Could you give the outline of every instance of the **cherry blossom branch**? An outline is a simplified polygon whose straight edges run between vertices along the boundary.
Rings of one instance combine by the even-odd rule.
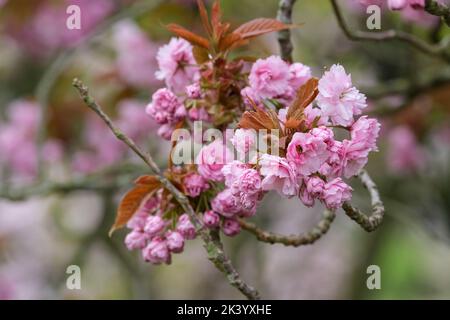
[[[290,29],[286,29],[278,32],[278,40],[281,52],[281,56],[285,61],[292,62],[292,57],[293,45],[291,39],[291,33]],[[279,5],[277,16],[278,20],[286,24],[292,24],[292,13],[293,7],[296,1],[297,0],[280,0]]]
[[[255,289],[244,282],[230,260],[226,255],[224,251],[223,246],[218,235],[203,228],[201,223],[189,202],[188,198],[173,185],[163,174],[161,170],[154,161],[150,154],[143,151],[126,135],[117,127],[114,124],[108,116],[104,113],[102,109],[89,94],[88,89],[79,79],[73,79],[73,85],[77,90],[81,97],[88,107],[96,113],[106,124],[111,130],[117,138],[127,145],[132,150],[145,162],[161,183],[174,197],[183,209],[189,216],[192,223],[204,242],[204,246],[207,251],[209,260],[213,262],[215,266],[227,276],[228,281],[244,295],[249,299],[260,299],[259,293]]]
[[[440,17],[444,21],[446,25],[450,27],[450,9],[447,5],[437,2],[439,1],[433,0],[426,0],[425,3],[425,11],[426,11],[431,14]]]
[[[239,223],[243,229],[255,235],[259,241],[266,242],[272,244],[278,243],[286,246],[290,246],[297,247],[303,245],[307,245],[312,244],[322,237],[329,229],[335,217],[335,211],[325,210],[323,214],[322,218],[318,223],[311,231],[304,233],[296,235],[285,235],[279,234],[264,230],[252,223],[239,218]]]
[[[385,211],[384,205],[380,198],[377,186],[366,171],[362,170],[358,176],[362,183],[364,187],[368,190],[371,200],[372,214],[369,216],[357,208],[353,207],[349,202],[345,202],[342,207],[345,212],[350,218],[356,222],[365,230],[369,232],[374,231],[381,223],[383,219]]]
[[[352,31],[346,23],[342,13],[337,3],[337,0],[330,0],[337,20],[340,27],[348,38],[353,41],[401,41],[410,45],[423,53],[439,57],[450,63],[450,55],[447,51],[449,42],[449,38],[444,38],[441,42],[435,45],[427,43],[427,42],[409,33],[393,30],[389,30],[382,32],[374,32]]]

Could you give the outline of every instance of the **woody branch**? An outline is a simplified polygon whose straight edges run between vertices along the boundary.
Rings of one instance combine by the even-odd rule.
[[[363,212],[357,208],[353,207],[349,202],[345,202],[342,207],[346,214],[353,220],[357,223],[365,230],[369,232],[373,231],[378,228],[382,221],[385,213],[385,208],[383,203],[380,198],[377,186],[373,181],[369,174],[363,169],[358,176],[364,187],[368,190],[371,200],[372,212],[370,216],[367,215]]]
[[[397,41],[404,42],[410,45],[414,48],[426,54],[438,57],[450,63],[450,55],[448,51],[449,42],[449,38],[443,38],[441,42],[434,45],[427,42],[417,37],[412,34],[396,30],[389,30],[381,32],[374,32],[352,31],[351,29],[347,24],[336,0],[330,0],[335,15],[339,25],[346,37],[353,41],[373,41],[377,42],[384,41]]]
[[[439,1],[433,0],[426,0],[425,3],[425,10],[429,13],[433,15],[441,17],[441,18],[446,24],[446,25],[450,27],[450,9],[447,5],[437,2]]]
[[[286,29],[278,32],[278,40],[280,48],[282,58],[287,61],[292,62],[292,57],[293,45],[291,39],[291,33],[290,29]],[[280,0],[278,10],[277,19],[286,24],[292,24],[292,15],[293,7],[296,1],[297,0]]]
[[[335,217],[335,211],[325,210],[320,221],[317,224],[311,231],[304,233],[296,235],[285,235],[279,234],[264,230],[260,228],[254,224],[241,219],[238,221],[243,229],[255,235],[258,240],[264,242],[272,244],[278,243],[286,246],[290,246],[297,247],[303,245],[307,245],[312,244],[322,237],[329,229]]]
[[[335,211],[325,210],[321,219],[311,231],[296,235],[286,235],[274,233],[263,229],[254,224],[241,219],[238,221],[243,229],[255,235],[258,240],[272,244],[278,243],[287,246],[291,246],[295,247],[312,244],[326,234],[335,218]],[[371,200],[372,212],[369,216],[357,208],[353,206],[348,202],[345,202],[342,207],[345,213],[365,230],[368,232],[375,231],[382,222],[385,211],[384,205],[380,198],[377,186],[373,181],[367,171],[363,170],[358,176],[364,187],[368,190]]]

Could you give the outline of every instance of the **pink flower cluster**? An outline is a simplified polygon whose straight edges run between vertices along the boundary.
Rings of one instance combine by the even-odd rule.
[[[354,115],[359,115],[366,106],[366,97],[362,94],[352,85],[351,76],[347,75],[343,67],[339,65],[333,65],[322,77],[319,82],[319,95],[317,99],[317,102],[324,115],[329,117],[332,124],[337,125],[347,126],[352,124]]]
[[[370,151],[377,151],[376,142],[379,132],[380,126],[377,120],[362,116],[355,121],[355,116],[360,115],[366,106],[366,97],[353,86],[351,78],[340,65],[333,65],[319,80],[319,94],[315,101],[305,109],[306,120],[310,127],[308,131],[294,133],[286,148],[286,155],[282,157],[265,153],[259,154],[257,164],[252,168],[241,162],[235,161],[223,166],[222,173],[225,177],[225,184],[228,188],[217,196],[220,206],[216,206],[221,214],[230,215],[240,214],[245,216],[254,214],[256,204],[261,195],[256,196],[243,190],[237,192],[239,186],[244,186],[247,175],[240,176],[244,169],[251,170],[251,180],[262,192],[274,190],[284,197],[299,197],[305,205],[312,206],[315,198],[321,201],[330,209],[337,209],[346,201],[350,199],[352,189],[341,179],[355,176],[367,163]],[[276,57],[271,57],[264,60],[258,60],[253,66],[249,77],[250,87],[254,96],[261,98],[268,97],[272,99],[282,96],[282,89],[288,87],[286,68],[290,68],[285,63]],[[250,130],[238,129],[231,141],[239,153],[247,153],[257,145],[255,133]],[[350,138],[339,141],[334,138],[333,126],[340,126],[348,130]],[[280,109],[279,118],[282,123],[286,120],[286,109]],[[203,175],[207,179],[216,179],[211,175]],[[208,152],[205,146],[201,152]],[[280,103],[286,103],[283,97]],[[199,171],[203,166],[199,165]],[[244,204],[242,199],[247,200]]]
[[[126,225],[130,230],[125,239],[125,244],[129,250],[140,249],[144,260],[153,264],[171,264],[171,254],[183,252],[185,241],[195,239],[196,235],[196,230],[189,217],[186,213],[180,215],[172,213],[173,205],[163,208],[163,193],[160,189],[155,195],[145,201]],[[232,206],[237,209],[239,204],[230,203],[230,199],[235,199],[242,193],[244,203],[239,205],[245,205],[245,201],[251,201],[251,199],[245,199],[243,192],[256,196],[261,195],[261,191],[258,182],[259,176],[255,170],[250,169],[243,173],[248,177],[241,176],[241,180],[245,182],[239,190],[235,189],[233,195],[227,195],[227,190],[218,194],[211,204],[213,210],[207,210],[201,214],[203,227],[214,229],[220,228],[225,235],[234,236],[240,232],[240,225],[235,218],[239,215],[247,216],[255,213],[256,204],[253,211],[245,213],[242,209],[234,215]],[[185,176],[183,183],[189,197],[196,198],[203,192],[210,189],[206,179],[195,173],[191,173]]]
[[[267,191],[277,191],[280,195],[290,198],[296,196],[307,206],[314,206],[314,198],[322,201],[327,208],[334,210],[342,206],[344,201],[350,200],[352,188],[343,181],[342,177],[348,178],[357,174],[367,163],[369,152],[377,150],[376,143],[380,126],[376,120],[362,116],[349,128],[351,139],[340,141],[335,140],[333,131],[328,127],[322,126],[313,128],[306,133],[300,132],[295,133],[287,147],[286,157],[281,157],[265,153],[258,156],[257,164],[253,165],[236,160],[229,162],[226,157],[217,157],[217,150],[224,150],[225,146],[219,148],[220,143],[214,143],[203,147],[200,152],[200,158],[215,159],[213,163],[206,165],[202,163],[198,163],[198,170],[202,177],[208,181],[224,181],[226,188],[215,196],[211,203],[212,209],[225,221],[234,220],[238,217],[249,217],[255,214],[258,203]],[[229,235],[228,230],[223,232]],[[251,145],[257,142],[251,141]]]
[[[35,176],[37,170],[38,160],[38,147],[36,143],[40,118],[40,107],[36,103],[25,100],[15,100],[8,107],[8,122],[0,124],[0,165],[8,167],[14,173],[21,177],[31,178]],[[62,147],[59,141],[53,139],[49,139],[44,143],[42,152],[43,160],[54,163],[62,158]]]
[[[146,110],[147,114],[151,116],[161,126],[158,130],[158,135],[168,140],[170,140],[171,135],[177,123],[185,118],[187,114],[186,110],[179,97],[176,96],[173,92],[166,88],[163,88],[158,90],[153,94],[152,98],[152,102],[147,106]]]
[[[162,201],[161,192],[158,192],[156,195],[145,201],[141,207],[127,224],[131,231],[125,238],[125,244],[129,250],[140,249],[144,260],[153,264],[171,264],[171,253],[183,253],[185,241],[196,238],[196,231],[187,214],[183,214],[179,216],[173,216],[167,217],[161,207]]]
[[[169,141],[176,125],[187,118],[194,121],[199,120],[207,121],[211,118],[204,108],[191,107],[187,111],[186,104],[193,100],[200,99],[202,95],[199,82],[200,78],[200,74],[199,69],[193,55],[193,46],[185,40],[180,38],[172,38],[169,43],[161,47],[157,54],[157,60],[159,69],[155,74],[156,78],[165,81],[166,87],[158,90],[153,94],[151,103],[146,107],[147,114],[154,119],[157,123],[161,125],[158,131],[158,135]]]
[[[199,80],[200,74],[193,55],[193,48],[191,44],[184,39],[176,38],[172,38],[168,44],[161,47],[157,54],[157,58],[159,69],[155,75],[160,80],[164,80],[169,89],[176,93],[184,93],[186,86],[198,80]]]

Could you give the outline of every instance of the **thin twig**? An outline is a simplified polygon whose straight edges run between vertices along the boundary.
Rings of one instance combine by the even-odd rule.
[[[450,27],[450,8],[446,5],[435,0],[426,0],[425,5],[425,11],[426,11],[431,14],[440,17],[444,21],[446,25]]]
[[[91,178],[81,179],[77,179],[67,182],[46,182],[33,186],[26,187],[18,189],[11,189],[9,188],[0,192],[0,198],[12,201],[22,201],[34,197],[45,197],[54,194],[65,194],[78,191],[93,191],[97,192],[102,191],[106,191],[123,187],[127,185],[132,176],[126,175],[113,180],[104,180],[100,179],[94,180]]]
[[[89,94],[88,89],[79,79],[73,79],[73,85],[78,91],[81,97],[88,107],[96,113],[107,125],[118,139],[125,143],[133,151],[148,165],[151,170],[158,178],[161,183],[174,197],[183,209],[189,216],[193,224],[196,228],[202,239],[205,247],[208,253],[208,257],[221,271],[225,273],[231,285],[236,288],[249,299],[259,299],[259,294],[255,289],[244,282],[225,253],[222,245],[218,236],[203,228],[201,223],[195,212],[189,202],[188,198],[181,192],[164,176],[159,168],[152,158],[150,154],[144,152],[128,137],[119,129],[103,111],[93,98]]]
[[[329,229],[335,217],[335,212],[327,210],[324,210],[322,218],[319,222],[311,231],[304,233],[296,235],[285,235],[279,234],[264,230],[252,223],[241,219],[238,221],[243,229],[250,232],[256,236],[258,240],[272,244],[279,243],[288,246],[298,247],[299,246],[312,244],[322,237]]]
[[[445,85],[450,84],[450,69],[447,68],[428,76],[420,78],[413,82],[403,78],[393,79],[374,87],[363,88],[362,90],[366,95],[369,98],[373,100],[383,98],[387,96],[400,94],[410,98],[413,98],[421,94],[425,91]]]
[[[138,173],[142,172],[142,167],[124,163],[119,164],[123,168],[113,167],[105,168],[87,176],[74,178],[69,181],[47,181],[19,188],[10,188],[0,189],[0,198],[12,201],[22,201],[34,197],[45,197],[54,194],[66,194],[79,191],[94,191],[96,192],[107,191],[124,187],[129,184],[130,179],[133,179]]]
[[[393,95],[401,95],[406,98],[402,105],[395,108],[391,106],[380,106],[368,112],[371,115],[381,117],[386,117],[395,115],[414,105],[412,101],[418,97],[431,91],[449,85],[450,83],[450,75],[447,69],[446,72],[442,72],[434,76],[434,78],[427,80],[421,80],[414,82],[410,82],[405,79],[397,79],[386,82],[377,87],[371,88],[367,88],[365,92],[368,98],[373,100],[380,99]]]
[[[352,31],[345,21],[341,11],[337,3],[337,0],[330,0],[339,25],[347,37],[348,38],[353,41],[401,41],[410,45],[423,53],[439,57],[450,63],[450,55],[447,50],[449,43],[449,38],[444,38],[439,44],[433,45],[409,33],[393,30],[389,30],[382,32],[374,32]]]
[[[362,170],[358,177],[361,181],[364,187],[368,190],[371,200],[372,212],[370,216],[367,215],[363,212],[357,208],[353,207],[349,202],[345,202],[342,207],[345,212],[350,218],[356,222],[365,230],[369,232],[374,231],[381,223],[383,219],[385,211],[384,205],[380,198],[377,186],[366,171]]]
[[[292,62],[292,57],[293,45],[291,39],[291,29],[287,29],[278,32],[278,40],[281,52],[281,56],[285,61]],[[292,24],[292,13],[293,7],[296,1],[297,0],[280,0],[279,5],[277,16],[278,20],[286,24]]]
[[[103,111],[93,98],[89,95],[87,87],[78,79],[73,79],[73,85],[78,91],[83,100],[89,108],[95,112],[107,125],[112,131],[117,138],[123,142],[139,156],[152,170],[156,174],[160,175],[161,171],[157,165],[154,161],[150,154],[142,152],[136,144],[127,136],[119,129],[114,125],[112,121]]]

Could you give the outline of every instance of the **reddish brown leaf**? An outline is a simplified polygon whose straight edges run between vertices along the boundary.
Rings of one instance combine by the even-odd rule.
[[[279,121],[276,113],[271,110],[263,110],[256,106],[254,111],[245,111],[240,120],[238,126],[243,129],[253,129],[257,130],[264,129],[270,130],[275,129],[280,129]]]
[[[296,27],[296,25],[287,25],[278,20],[274,19],[266,18],[258,18],[243,24],[232,32],[238,34],[244,39],[247,39],[258,36],[268,33]]]
[[[142,176],[136,180],[137,185],[127,192],[122,199],[119,205],[115,221],[112,227],[109,232],[110,237],[114,231],[122,227],[129,221],[139,208],[143,202],[147,199],[152,196],[153,192],[157,190],[160,186],[159,182],[155,177],[149,176]]]
[[[305,120],[303,119],[288,118],[285,124],[285,128],[288,129],[294,129],[297,131],[301,130],[303,128],[305,124]]]
[[[156,176],[152,175],[144,175],[137,178],[134,183],[137,185],[142,185],[155,186],[159,186],[160,184],[160,182]]]
[[[216,30],[215,28],[215,38],[220,42],[228,32],[230,28],[230,23],[219,23],[217,26]]]
[[[212,33],[212,28],[210,23],[209,20],[208,14],[205,6],[203,0],[197,0],[197,4],[199,9],[200,15],[204,29],[211,37]]]
[[[248,41],[242,38],[240,34],[235,34],[237,33],[232,32],[221,38],[219,42],[219,50],[224,51],[229,50],[233,48],[247,44]]]
[[[298,91],[296,97],[292,104],[289,107],[287,114],[287,119],[293,119],[300,120],[304,109],[315,99],[318,94],[318,78],[310,78]]]
[[[193,44],[207,49],[209,48],[209,41],[203,37],[196,34],[176,24],[169,24],[167,27],[170,31],[174,33],[180,37],[183,38]]]
[[[214,30],[214,34],[217,35],[217,32],[219,27],[221,23],[222,14],[221,10],[220,1],[218,0],[216,0],[213,4],[211,12],[211,22],[213,30]]]

